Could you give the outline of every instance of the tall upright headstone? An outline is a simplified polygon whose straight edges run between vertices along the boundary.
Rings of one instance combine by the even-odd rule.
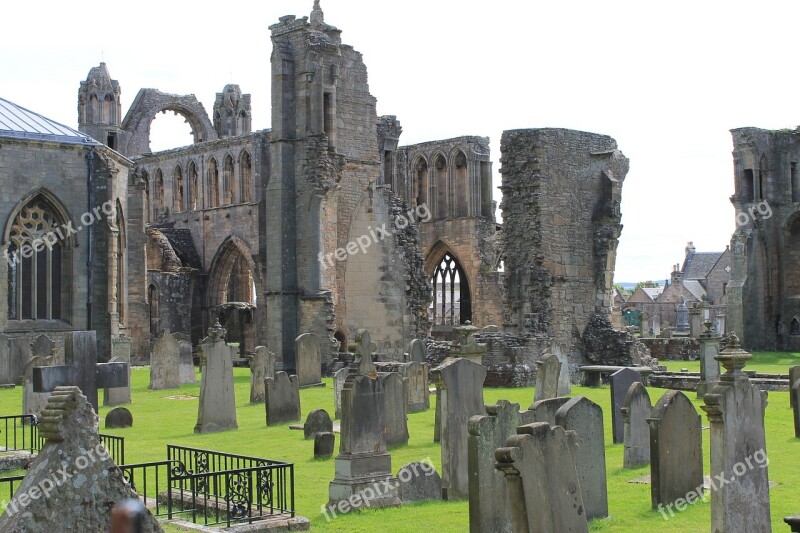
[[[408,380],[408,395],[407,400],[409,412],[427,411],[430,407],[429,381],[428,383],[429,368],[427,363],[423,363],[412,361],[405,365],[405,376]]]
[[[131,359],[131,351],[132,339],[122,334],[111,337],[111,358],[109,362],[127,363],[128,367],[128,382],[127,386],[114,388],[104,388],[104,406],[113,406],[131,403],[131,385],[130,387],[131,371],[130,367]]]
[[[603,413],[601,407],[587,398],[578,396],[565,403],[556,413],[556,424],[567,430],[574,430],[577,434],[577,440],[579,452],[576,458],[576,467],[586,513],[587,520],[608,516],[608,505],[603,418]]]
[[[265,379],[272,376],[267,376],[267,369],[268,349],[264,346],[258,346],[255,350],[249,361],[251,376],[250,399],[250,403],[260,403],[265,401]]]
[[[676,326],[675,331],[678,333],[688,333],[690,328],[689,325],[689,311],[683,296],[681,296],[679,304],[676,307]]]
[[[650,440],[648,420],[652,410],[651,401],[646,388],[641,382],[635,382],[630,386],[621,408],[624,430],[624,449],[623,468],[635,468],[639,466],[649,464],[650,460]]]
[[[301,387],[314,386],[321,384],[321,355],[319,338],[315,334],[309,333],[298,336],[295,342],[295,348],[298,380]]]
[[[700,417],[686,395],[682,391],[668,390],[653,408],[651,417],[647,420],[650,427],[651,500],[653,509],[672,503],[703,486],[703,464],[701,422]]]
[[[791,383],[790,391],[790,395],[793,401],[792,409],[794,422],[795,438],[800,438],[800,402],[797,400],[800,400],[800,378]]]
[[[496,450],[496,468],[505,473],[508,486],[508,501],[514,532],[557,533],[588,533],[588,523],[576,466],[576,459],[579,453],[577,434],[557,426],[553,427],[543,422],[517,427],[517,434],[507,439],[506,446]],[[481,531],[496,531],[489,529]]]
[[[19,383],[25,371],[25,366],[30,360],[32,356],[30,340],[26,337],[13,337],[8,339],[9,355],[8,362],[10,383]]]
[[[748,375],[743,372],[746,362],[753,357],[740,347],[738,337],[733,333],[727,338],[727,346],[716,358],[726,370],[718,383],[705,394],[703,410],[707,413],[710,424],[711,456],[711,479],[735,479],[734,483],[721,483],[712,490],[711,501],[711,531],[726,531],[770,532],[771,528],[769,487],[764,422],[764,414],[767,402],[766,393],[762,393],[757,385],[750,382]],[[751,469],[741,466],[755,464]]]
[[[709,388],[720,379],[720,367],[716,357],[719,353],[720,339],[712,328],[712,322],[709,320],[703,323],[706,329],[700,336],[698,340],[700,345],[700,381],[697,387],[697,397],[702,399]]]
[[[402,378],[400,374],[394,372],[381,375],[384,389],[384,431],[387,448],[408,444],[409,438],[407,415],[407,390],[408,384],[407,380]]]
[[[497,404],[486,406],[487,415],[477,415],[470,418],[468,424],[469,512],[471,533],[493,532],[498,533],[514,533],[511,515],[511,509],[508,503],[509,489],[503,473],[495,467],[495,449],[504,447],[509,437],[516,434],[518,426],[532,423],[532,413],[528,411],[520,412],[519,405],[501,399]]]
[[[792,366],[789,370],[789,382],[790,388],[796,382],[800,379],[800,366]],[[797,404],[797,401],[795,397],[790,395],[790,407],[795,408]]]
[[[174,389],[180,387],[179,371],[180,359],[180,349],[177,341],[168,330],[163,330],[152,346],[150,365],[150,373],[151,377],[150,382],[149,389],[153,390]]]
[[[349,374],[349,368],[345,367],[334,373],[333,381],[334,387],[334,396],[335,416],[336,420],[341,418],[341,395],[344,385]]]
[[[642,382],[642,376],[637,372],[628,368],[624,368],[616,372],[609,377],[610,385],[612,416],[612,430],[613,442],[616,444],[623,443],[624,439],[624,435],[622,415],[620,410],[626,397],[628,391],[631,385],[636,382]]]
[[[203,365],[201,377],[199,406],[197,423],[194,429],[195,433],[206,433],[238,429],[236,413],[232,355],[228,346],[225,341],[226,330],[217,322],[209,329],[207,337],[201,341],[200,348]]]
[[[559,380],[562,365],[557,356],[553,354],[549,354],[541,361],[536,361],[537,369],[534,402],[551,398],[557,397]]]
[[[191,342],[184,340],[178,340],[179,352],[179,381],[181,384],[192,383],[196,383],[196,376],[193,357],[193,347]]]
[[[549,348],[551,353],[556,356],[561,363],[558,384],[557,396],[568,396],[571,392],[570,364],[568,356],[558,343],[552,343]]]
[[[387,451],[384,433],[385,390],[383,380],[378,374],[372,360],[369,332],[363,331],[358,333],[362,343],[362,349],[352,366],[342,392],[342,414],[339,455],[335,458],[335,476],[329,487],[329,508],[360,494],[366,489],[376,492],[374,487],[380,486],[381,490],[369,504],[374,507],[399,506],[401,502],[397,494],[398,480],[392,475],[391,456]]]
[[[660,336],[661,332],[661,319],[660,315],[656,314],[651,318],[652,324],[652,336],[656,338]]]
[[[301,414],[299,390],[299,381],[296,375],[289,376],[286,372],[276,372],[274,378],[270,377],[265,379],[265,398],[266,420],[267,425],[277,425],[301,420]]]
[[[440,411],[443,497],[450,500],[469,498],[468,451],[468,422],[471,416],[484,414],[483,387],[487,372],[483,366],[467,359],[454,359],[448,358],[443,364],[431,371],[437,387],[437,407]]]

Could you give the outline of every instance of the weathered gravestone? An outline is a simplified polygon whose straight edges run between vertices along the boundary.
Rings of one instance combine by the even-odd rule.
[[[131,371],[130,367],[131,359],[131,351],[132,339],[121,334],[117,336],[112,336],[111,343],[111,358],[109,362],[127,363],[128,367],[128,383],[126,387],[110,388],[104,388],[104,406],[113,406],[131,403],[131,390],[130,385]]]
[[[800,400],[800,378],[791,384],[790,395],[793,400],[794,405],[792,407],[794,423],[795,434],[795,438],[800,438],[800,402],[797,401]]]
[[[31,358],[31,345],[28,337],[16,337],[8,339],[8,345],[9,352],[8,362],[9,374],[10,380],[6,383],[19,383],[21,378],[24,374],[25,366]]]
[[[267,425],[277,425],[286,423],[299,421],[301,417],[298,376],[294,375],[290,376],[285,372],[276,372],[274,378],[268,376],[265,380],[265,398],[266,420]]]
[[[129,370],[128,364],[115,362],[109,363],[97,363],[96,331],[81,331],[79,332],[69,332],[65,334],[65,365],[34,367],[32,371],[34,392],[52,392],[56,387],[77,385],[94,409],[98,411],[98,387],[123,387],[129,384],[128,378]]]
[[[758,533],[771,531],[769,486],[764,423],[764,414],[767,402],[766,393],[762,393],[757,385],[753,384],[743,370],[746,363],[752,356],[741,348],[737,337],[733,332],[728,338],[726,348],[716,357],[725,369],[719,383],[705,394],[703,410],[707,413],[710,425],[712,483],[720,483],[712,487],[711,504],[711,531],[732,532],[744,531]],[[723,478],[729,480],[734,479],[732,483],[719,482]]]
[[[670,504],[679,498],[683,498],[692,491],[702,491],[703,477],[703,465],[701,423],[700,417],[686,395],[679,391],[670,390],[665,393],[653,408],[651,416],[648,420],[650,428],[651,492],[652,509],[656,509],[660,506]]]
[[[332,432],[319,432],[314,435],[314,457],[318,459],[324,458],[326,459],[332,457],[334,452],[335,438],[335,434]]]
[[[419,412],[428,410],[430,407],[430,400],[428,376],[429,374],[429,367],[427,363],[421,363],[412,361],[405,365],[404,372],[404,377],[407,378],[407,404],[409,412]]]
[[[22,380],[23,388],[23,414],[32,414],[38,416],[46,405],[49,394],[33,392],[33,367],[51,366],[56,363],[54,354],[55,344],[49,337],[40,334],[31,346],[33,355],[25,366]]]
[[[405,465],[398,470],[397,478],[399,482],[398,491],[398,495],[403,502],[434,500],[442,500],[442,485],[441,478],[431,463],[423,462],[413,462]]]
[[[562,365],[557,356],[549,354],[541,361],[536,361],[537,369],[534,402],[557,397],[558,393],[558,385],[561,368]]]
[[[408,444],[409,436],[407,420],[407,382],[397,373],[380,373],[383,382],[384,392],[384,427],[386,446],[393,447]]]
[[[410,342],[409,351],[409,357],[410,361],[420,363],[426,363],[426,349],[425,344],[422,340],[418,339],[414,339]]]
[[[514,531],[511,516],[511,510],[507,503],[509,492],[504,473],[495,467],[495,451],[505,446],[506,442],[511,436],[516,434],[518,426],[532,423],[534,414],[530,411],[520,412],[519,405],[501,399],[497,404],[486,406],[486,415],[477,415],[470,418],[468,424],[469,512],[471,533],[478,533],[490,531],[496,533],[510,533]]]
[[[0,385],[14,384],[18,378],[12,377],[12,368],[13,364],[10,357],[10,340],[8,336],[3,333],[0,333]]]
[[[170,334],[169,330],[163,330],[153,345],[151,353],[150,364],[150,380],[149,389],[153,390],[174,389],[180,387],[180,376],[179,372],[180,360],[180,349],[177,340]]]
[[[628,390],[633,383],[642,382],[641,375],[637,372],[628,368],[624,368],[611,374],[609,378],[611,399],[612,423],[612,430],[613,442],[616,444],[624,442],[624,436],[623,420],[620,410],[627,395]]]
[[[576,466],[576,458],[581,451],[577,443],[578,437],[574,431],[566,431],[560,426],[552,427],[545,423],[536,423],[519,427],[516,434],[508,438],[506,446],[496,450],[497,468],[506,475],[509,496],[507,503],[496,499],[495,503],[508,505],[511,511],[514,532],[547,533],[588,533],[588,523]]]
[[[631,385],[621,408],[624,430],[624,453],[623,468],[633,468],[650,463],[650,432],[648,421],[652,411],[651,401],[646,388],[640,381]]]
[[[608,503],[603,421],[603,413],[600,406],[584,397],[579,396],[572,399],[561,407],[556,414],[556,424],[567,430],[573,430],[577,433],[578,453],[575,460],[587,520],[608,516]]]
[[[341,418],[341,393],[350,370],[346,367],[337,371],[333,376],[334,392],[335,416],[336,420]]]
[[[201,341],[199,348],[201,355],[202,369],[197,423],[194,429],[194,433],[208,433],[229,430],[238,429],[236,414],[235,396],[233,376],[233,365],[231,353],[225,341],[225,330],[218,322],[209,329],[207,337]]]
[[[332,509],[341,501],[349,500],[369,490],[376,496],[370,500],[370,507],[396,506],[401,504],[397,491],[397,481],[392,474],[390,455],[387,451],[384,433],[385,392],[383,379],[379,376],[372,361],[372,349],[365,349],[358,356],[351,369],[342,392],[342,416],[339,454],[335,460],[335,476],[329,486],[329,498],[328,507]],[[360,337],[369,346],[369,334],[365,330]]]
[[[569,397],[560,397],[556,398],[551,398],[535,402],[528,408],[533,417],[531,423],[547,423],[552,426],[556,425],[555,420],[557,411],[565,404],[572,399]]]
[[[553,343],[550,347],[550,353],[556,356],[561,363],[560,373],[559,375],[557,396],[568,396],[571,392],[570,366],[569,361],[568,354],[562,349],[560,345]]]
[[[323,409],[313,409],[308,415],[304,427],[304,438],[307,440],[313,438],[316,433],[329,432],[333,432],[333,423],[328,413]]]
[[[133,426],[133,418],[131,413],[127,408],[121,407],[116,407],[108,412],[105,417],[105,428],[110,429],[127,428]]]
[[[47,441],[34,460],[0,519],[0,531],[11,533],[108,532],[111,518],[110,510],[118,501],[139,498],[100,442],[97,416],[78,387],[56,387],[51,395],[39,425],[40,435]],[[144,533],[162,532],[161,527],[149,511],[145,511],[138,530]],[[53,476],[70,466],[70,479],[65,482]]]
[[[193,347],[190,341],[178,340],[179,352],[179,384],[196,383],[196,376],[193,357]]]
[[[258,346],[255,350],[249,361],[249,365],[251,374],[250,403],[260,403],[265,401],[265,379],[268,377],[274,377],[274,372],[268,375],[267,370],[269,355],[268,347],[262,346]]]
[[[297,372],[300,387],[317,386],[321,384],[321,356],[319,339],[316,334],[306,333],[296,338],[295,345]]]
[[[433,370],[432,375],[437,387],[437,409],[440,413],[443,497],[448,500],[465,499],[469,498],[468,446],[468,422],[471,416],[484,414],[483,387],[487,371],[483,366],[467,359],[448,359],[444,363]]]
[[[709,328],[707,331],[699,337],[700,349],[700,381],[697,387],[697,397],[702,399],[709,388],[720,379],[720,369],[719,362],[715,359],[719,352],[720,338],[716,336],[716,333]],[[710,326],[712,322],[708,321],[705,325]]]
[[[800,380],[800,366],[792,366],[789,370],[789,384],[791,389],[793,384]],[[797,399],[792,395],[790,395],[790,406],[795,409],[798,405]]]

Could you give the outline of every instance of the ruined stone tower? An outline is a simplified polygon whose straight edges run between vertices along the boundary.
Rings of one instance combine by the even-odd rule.
[[[239,86],[235,84],[228,84],[224,88],[222,93],[217,93],[213,109],[213,125],[220,139],[244,135],[251,132],[252,117],[251,110],[251,94],[243,94]]]
[[[120,97],[120,86],[117,80],[112,80],[105,63],[101,62],[99,66],[91,69],[86,80],[81,82],[78,101],[79,131],[87,134],[96,140],[115,150],[119,150],[119,143],[122,132],[121,125],[122,119]]]

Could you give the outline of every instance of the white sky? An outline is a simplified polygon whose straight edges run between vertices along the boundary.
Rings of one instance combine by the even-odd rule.
[[[462,135],[491,136],[496,185],[499,185],[500,135],[505,128],[564,127],[612,135],[632,164],[623,189],[623,231],[618,253],[616,281],[665,279],[674,264],[682,261],[686,242],[692,240],[699,251],[722,251],[736,226],[729,198],[733,193],[730,128],[753,126],[774,129],[797,126],[800,116],[794,114],[799,1],[637,1],[405,0],[386,2],[359,0],[321,0],[327,22],[343,30],[343,40],[364,54],[372,94],[378,98],[378,114],[396,114],[403,125],[402,145]],[[121,83],[123,114],[142,86],[180,94],[195,93],[210,113],[215,95],[227,83],[237,83],[253,97],[253,129],[270,128],[269,27],[285,14],[309,15],[314,0],[268,0],[245,2],[179,2],[156,1],[80,3],[48,0],[35,2],[5,2],[1,11],[0,96],[76,128],[78,83],[104,58],[112,77]],[[177,138],[165,117],[154,122],[154,150],[189,143],[188,127],[180,118]]]

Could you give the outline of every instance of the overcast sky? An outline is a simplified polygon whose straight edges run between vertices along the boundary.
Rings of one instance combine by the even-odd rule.
[[[343,40],[364,54],[372,93],[378,100],[378,114],[396,114],[403,125],[402,144],[466,135],[491,136],[496,185],[499,185],[499,142],[503,129],[563,127],[612,135],[632,164],[623,189],[622,211],[624,228],[618,251],[616,282],[667,278],[673,264],[683,261],[685,243],[692,240],[699,251],[723,251],[735,227],[730,129],[747,125],[773,129],[797,126],[796,58],[800,2],[678,1],[667,2],[410,0],[394,2],[321,0],[327,22],[343,30]],[[0,96],[73,127],[77,127],[77,90],[90,68],[104,60],[121,85],[123,114],[141,87],[154,87],[166,92],[196,95],[210,112],[216,95],[228,83],[237,83],[253,97],[253,129],[270,128],[270,44],[268,27],[284,14],[309,15],[314,0],[272,0],[253,2],[176,2],[158,1],[75,3],[51,0],[32,2],[6,2],[1,9]],[[153,123],[154,149],[171,147],[190,142],[188,124],[168,114]]]

